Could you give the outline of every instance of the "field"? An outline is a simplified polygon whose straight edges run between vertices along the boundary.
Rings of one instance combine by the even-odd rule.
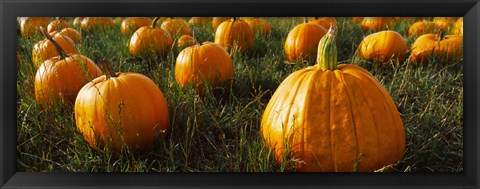
[[[176,83],[174,70],[176,58],[181,50],[174,47],[165,58],[133,58],[128,51],[129,36],[120,33],[120,22],[105,30],[83,31],[77,27],[82,34],[82,42],[77,44],[81,53],[96,62],[103,58],[108,59],[112,64],[114,70],[125,72],[135,72],[143,74],[153,80],[163,93],[167,102],[170,119],[170,128],[164,136],[158,137],[152,149],[139,152],[123,151],[116,153],[106,149],[95,150],[90,147],[76,127],[73,104],[59,103],[48,109],[44,109],[35,101],[34,84],[36,69],[32,62],[32,49],[34,44],[45,37],[38,35],[31,38],[24,38],[18,35],[18,51],[20,56],[17,75],[17,163],[18,171],[36,172],[290,172],[295,171],[295,158],[279,164],[275,159],[272,152],[265,145],[260,134],[260,122],[262,114],[271,96],[282,81],[290,74],[309,65],[314,65],[314,60],[294,63],[286,62],[284,43],[290,30],[298,24],[304,22],[302,18],[266,18],[271,25],[271,33],[267,36],[255,33],[255,47],[244,54],[236,52],[230,54],[233,62],[235,75],[232,87],[216,87],[202,95],[191,88],[183,89]],[[380,65],[356,57],[355,52],[362,39],[373,31],[363,31],[360,25],[349,18],[337,18],[338,26],[337,38],[338,62],[346,64],[355,64],[364,68],[374,75],[391,95],[399,111],[404,125],[406,138],[406,149],[402,160],[393,168],[393,172],[463,172],[463,60],[448,63],[432,60],[427,66],[413,66],[409,60],[399,65],[392,64]],[[390,29],[397,31],[405,37],[409,48],[415,39],[406,33],[413,21],[399,19]],[[210,25],[195,27],[195,35],[202,41],[214,41],[214,31]]]

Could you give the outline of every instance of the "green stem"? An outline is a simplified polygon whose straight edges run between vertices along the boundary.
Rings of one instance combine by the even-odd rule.
[[[337,66],[337,52],[335,36],[336,36],[336,32],[334,28],[332,27],[331,26],[327,33],[322,38],[319,43],[317,54],[317,64],[316,66],[324,71],[327,70],[335,70]]]
[[[45,28],[42,26],[40,26],[40,30],[43,36],[47,38],[55,47],[57,51],[60,56],[60,59],[64,59],[68,56],[67,54],[62,48],[53,38],[51,35],[49,35]]]
[[[102,69],[106,76],[106,80],[108,80],[112,77],[118,77],[114,71],[109,61],[105,58],[104,58],[100,60],[100,65]]]

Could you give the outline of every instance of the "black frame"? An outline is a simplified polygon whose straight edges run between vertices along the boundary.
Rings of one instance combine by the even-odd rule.
[[[36,1],[22,0],[0,0],[0,35],[0,157],[0,188],[147,188],[155,187],[162,188],[331,188],[457,188],[479,188],[479,144],[480,140],[479,125],[479,86],[480,40],[480,5],[479,0],[345,0],[259,0],[254,1],[240,0],[203,0],[199,1],[185,0],[145,0],[141,1],[127,0],[116,1],[72,0],[40,0]],[[16,69],[15,65],[16,39],[16,17],[25,16],[167,16],[337,16],[464,16],[464,91],[464,173],[434,173],[430,174],[412,173],[405,174],[399,173],[282,173],[278,174],[264,173],[42,173],[16,172]]]

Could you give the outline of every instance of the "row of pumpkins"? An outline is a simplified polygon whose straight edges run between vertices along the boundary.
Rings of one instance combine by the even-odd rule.
[[[299,171],[372,171],[397,162],[402,159],[405,146],[405,134],[403,124],[393,99],[379,81],[366,70],[353,64],[337,64],[336,35],[337,28],[333,18],[326,18],[330,27],[327,31],[322,25],[306,22],[295,27],[287,37],[286,48],[291,34],[298,30],[306,35],[315,35],[311,29],[297,29],[310,27],[325,30],[320,39],[303,40],[303,44],[314,43],[316,51],[308,56],[316,56],[317,64],[297,71],[288,76],[279,86],[268,103],[261,120],[261,133],[267,146],[274,150],[275,157],[280,162],[285,161],[285,153],[303,160],[296,164]],[[77,53],[73,40],[66,36],[69,26],[60,30],[58,24],[53,31],[49,25],[38,27],[46,39],[34,45],[33,60],[36,64],[41,61],[35,79],[35,99],[46,108],[53,103],[64,101],[74,102],[75,124],[91,147],[97,148],[108,143],[113,150],[120,151],[124,146],[133,149],[151,147],[157,134],[167,132],[169,125],[169,114],[167,104],[162,92],[152,80],[142,74],[129,72],[115,72],[109,62],[105,60],[100,61],[101,69],[90,59]],[[181,86],[193,85],[199,92],[203,91],[205,82],[213,86],[232,78],[234,74],[232,61],[227,49],[237,49],[241,52],[253,44],[253,38],[246,37],[251,28],[241,19],[224,20],[216,30],[215,43],[205,42],[201,45],[195,41],[178,54],[175,67],[175,78]],[[130,43],[144,44],[150,42],[153,46],[143,45],[130,52],[153,53],[164,53],[171,44],[167,36],[171,35],[168,31],[156,27],[156,23],[159,18],[154,18],[150,26],[141,26],[133,33]],[[85,17],[80,26],[86,30],[113,24],[110,18],[91,18]],[[391,43],[393,47],[402,40],[392,40],[388,37],[384,37],[382,43]],[[86,28],[86,20],[97,19],[95,27]],[[387,30],[385,36],[399,36],[396,32]],[[307,53],[297,53],[293,50],[303,59]],[[155,49],[159,43],[168,45]],[[61,19],[51,21],[61,23]],[[22,36],[27,36],[26,32],[22,31]],[[223,30],[225,34],[217,36]],[[147,47],[154,47],[154,52]],[[27,26],[21,25],[21,29]]]

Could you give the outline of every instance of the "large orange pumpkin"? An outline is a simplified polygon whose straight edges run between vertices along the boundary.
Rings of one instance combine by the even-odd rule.
[[[24,37],[31,37],[37,34],[40,34],[39,27],[41,26],[46,28],[48,25],[50,21],[50,18],[46,17],[26,17],[22,19],[20,23],[20,28],[21,36]]]
[[[262,35],[267,36],[270,34],[271,30],[271,26],[269,22],[262,18],[254,17],[252,18],[243,18],[244,21],[248,23],[254,33],[260,32]]]
[[[175,78],[178,84],[184,87],[190,84],[194,87],[201,93],[204,91],[205,83],[211,86],[216,86],[234,77],[234,71],[231,58],[227,51],[221,46],[215,43],[205,43],[202,45],[196,44],[196,45],[188,47],[181,51],[176,60],[175,69]]]
[[[192,30],[191,30],[189,25],[184,19],[180,18],[168,18],[162,22],[161,27],[163,29],[166,31],[168,31],[171,36],[175,39],[181,36],[182,35],[192,35]]]
[[[59,56],[52,57],[41,64],[36,73],[34,88],[36,101],[40,104],[46,107],[56,102],[60,102],[63,100],[67,102],[74,103],[77,94],[84,85],[91,80],[101,75],[101,71],[92,60],[82,55],[76,54],[67,54],[57,42],[52,37],[47,34],[47,38],[54,46],[58,52]]]
[[[148,26],[152,23],[152,19],[151,19],[147,17],[129,17],[125,19],[124,19],[121,24],[121,30],[122,34],[129,35],[130,35],[134,32],[139,28],[143,26]]]
[[[159,17],[156,17],[152,22],[151,26],[144,26],[139,28],[132,36],[130,40],[129,47],[129,51],[131,55],[136,57],[141,56],[150,56],[157,55],[162,56],[166,54],[172,47],[173,43],[173,39],[168,32],[161,28],[156,28],[155,25]]]
[[[458,60],[463,57],[463,37],[458,35],[443,35],[443,32],[439,32],[438,34],[425,34],[417,38],[412,45],[410,58],[413,64],[427,64],[431,60],[435,58],[437,61],[450,62],[454,62]]]
[[[395,21],[393,17],[364,17],[361,24],[363,29],[363,30],[368,31],[366,30],[378,31],[382,30],[386,28],[392,27]]]
[[[327,29],[323,28],[321,25],[312,23],[307,23],[307,19],[304,17],[304,23],[300,24],[296,26],[288,33],[284,46],[284,50],[287,60],[290,61],[314,59],[317,55],[318,43],[323,36],[327,33]]]
[[[106,29],[111,27],[115,25],[115,24],[112,18],[108,17],[85,17],[84,19],[83,17],[81,24],[81,28],[88,31],[92,31],[102,29]]]
[[[456,22],[454,24],[452,32],[453,35],[459,35],[463,36],[463,17],[459,17],[461,18],[458,18]]]
[[[95,149],[101,149],[105,147],[117,152],[121,151],[123,147],[134,150],[139,149],[147,149],[154,145],[155,138],[165,132],[169,127],[169,116],[167,104],[162,92],[154,82],[142,74],[129,72],[124,73],[120,72],[114,73],[110,66],[103,66],[105,75],[96,78],[84,86],[80,91],[76,99],[74,109],[76,124],[77,128],[84,137],[90,146]],[[107,64],[102,61],[102,65]]]
[[[272,150],[277,160],[281,162],[292,158],[296,159],[297,171],[318,172],[370,172],[395,163],[402,159],[405,147],[405,134],[403,124],[395,103],[389,93],[375,77],[367,71],[353,64],[343,64],[337,65],[337,54],[334,34],[331,29],[319,43],[317,64],[292,73],[280,84],[267,105],[261,120],[261,134],[267,147]]]
[[[45,61],[53,57],[58,56],[60,55],[53,42],[46,37],[45,39],[35,44],[32,50],[32,60],[35,66],[37,67]],[[76,54],[78,50],[77,49],[73,40],[66,36],[60,35],[55,35],[53,38],[54,41],[59,44],[62,49],[68,54]],[[41,30],[45,30],[42,26],[41,28],[40,26]]]
[[[228,20],[221,23],[216,30],[214,40],[214,42],[223,46],[229,52],[234,49],[238,50],[240,52],[245,52],[249,49],[254,47],[254,34],[248,23],[240,19],[236,19],[234,16],[231,20]]]
[[[357,56],[373,61],[377,63],[387,63],[391,60],[397,60],[398,58],[398,63],[402,64],[405,60],[407,56],[408,49],[406,41],[400,34],[394,31],[390,30],[386,30],[378,32],[369,35],[364,38],[358,47],[356,54]]]
[[[71,27],[70,23],[66,20],[59,17],[56,17],[58,18],[54,20],[49,23],[47,27],[47,30],[50,34],[52,32],[59,31],[65,28],[71,28]]]
[[[440,29],[437,25],[436,23],[427,21],[418,21],[411,25],[408,30],[408,35],[411,36],[417,37],[424,34],[429,33],[434,33]]]
[[[48,33],[52,36],[58,35],[62,36],[66,36],[73,40],[76,43],[80,43],[82,38],[81,33],[73,28],[65,28],[61,30],[60,31],[60,32],[55,31]]]

